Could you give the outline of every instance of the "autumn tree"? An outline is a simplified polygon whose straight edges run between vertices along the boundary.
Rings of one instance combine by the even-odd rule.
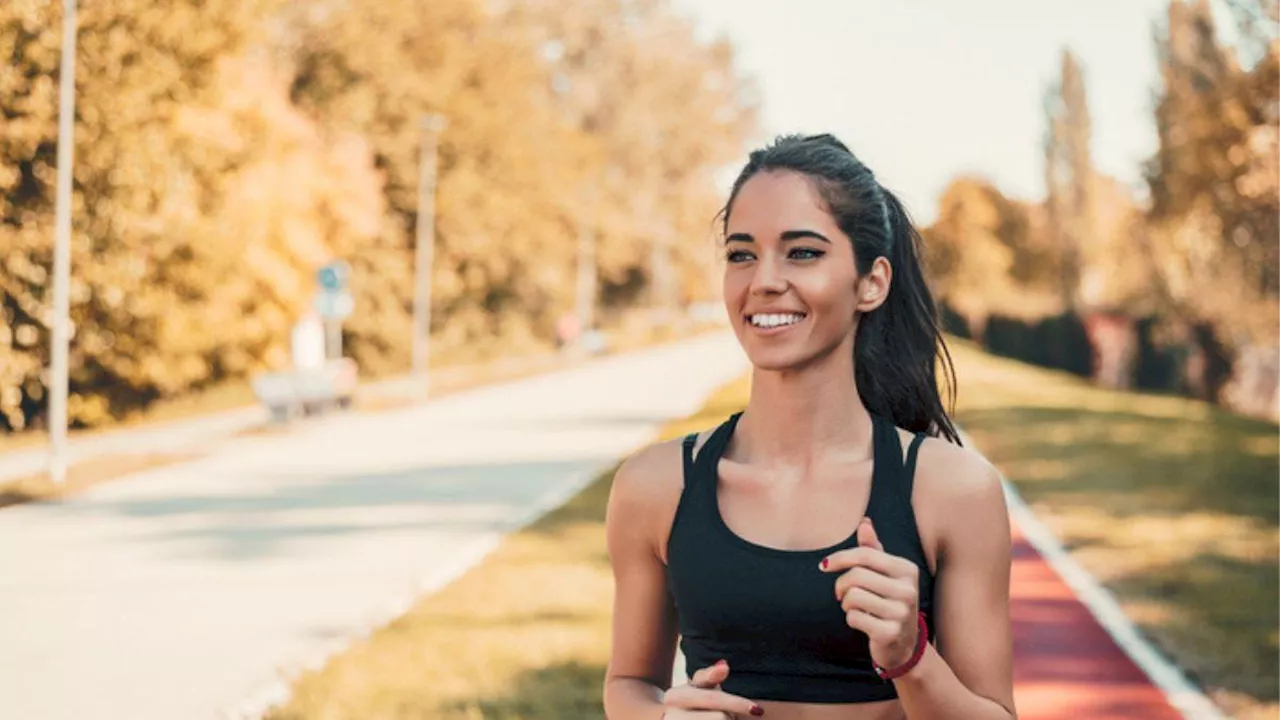
[[[592,200],[589,207],[599,244],[598,258],[606,296],[637,294],[636,279],[644,283],[649,301],[662,307],[690,297],[707,297],[705,265],[715,255],[711,221],[722,198],[716,194],[714,174],[740,158],[756,123],[756,103],[750,83],[735,70],[733,49],[725,39],[700,42],[690,21],[677,15],[662,1],[587,0],[573,4],[535,0],[510,4],[505,14],[512,24],[530,30],[550,60],[557,105],[566,121],[589,141],[595,161],[584,180]]]
[[[1046,130],[1044,144],[1044,165],[1048,234],[1054,250],[1059,271],[1062,302],[1067,309],[1075,309],[1080,303],[1083,257],[1089,252],[1087,247],[1095,236],[1093,195],[1094,175],[1091,153],[1091,123],[1083,69],[1077,57],[1065,48],[1062,53],[1060,78],[1045,94]]]
[[[1090,189],[1093,232],[1081,255],[1082,272],[1079,293],[1083,307],[1092,310],[1126,314],[1134,318],[1161,312],[1160,298],[1152,293],[1154,270],[1146,249],[1146,220],[1143,207],[1138,203],[1130,187],[1113,177],[1095,172]]]
[[[1161,70],[1161,87],[1155,114],[1160,146],[1145,170],[1151,196],[1149,241],[1162,292],[1172,311],[1189,322],[1211,324],[1233,345],[1274,343],[1278,325],[1277,304],[1280,299],[1280,193],[1276,179],[1280,153],[1277,124],[1280,120],[1280,46],[1274,37],[1258,48],[1261,55],[1252,67],[1243,67],[1234,49],[1221,43],[1208,2],[1172,2],[1165,27],[1157,31],[1156,44]],[[1259,9],[1248,17],[1274,18],[1274,3],[1252,3]]]
[[[1037,241],[1037,220],[1035,207],[1008,198],[989,182],[980,178],[963,176],[951,181],[940,197],[937,219],[925,232],[929,276],[939,296],[976,326],[981,327],[988,315],[998,313],[1029,318],[1055,311],[1059,308],[1057,266],[1042,242]]]
[[[287,3],[280,0],[125,1],[87,4],[79,16],[73,246],[71,415],[76,423],[93,424],[152,402],[288,363],[288,331],[313,300],[313,271],[331,258],[352,263],[356,313],[345,326],[350,349],[367,375],[407,368],[423,115],[440,112],[450,122],[441,142],[432,330],[440,347],[458,353],[486,340],[509,349],[550,338],[554,316],[572,307],[578,233],[589,223],[600,237],[604,301],[636,300],[644,286],[664,286],[674,299],[689,296],[690,267],[706,265],[706,255],[684,251],[706,235],[714,209],[712,173],[739,153],[750,116],[727,44],[703,42],[663,1],[594,0],[580,7],[467,0]],[[57,4],[25,1],[0,5],[0,51],[13,60],[0,73],[0,426],[14,430],[38,418],[44,405],[43,368],[47,365],[60,10]],[[670,268],[665,281],[653,282],[655,265]]]
[[[71,397],[69,407],[74,422],[92,423],[160,396],[181,392],[245,372],[283,339],[289,312],[278,300],[281,278],[268,267],[280,247],[241,242],[240,231],[256,224],[236,215],[245,208],[227,195],[239,180],[251,180],[254,168],[309,152],[311,164],[343,163],[341,153],[322,139],[280,121],[289,112],[282,87],[238,64],[264,43],[272,4],[250,0],[153,4],[142,0],[89,4],[79,16],[73,232]],[[0,413],[6,426],[21,427],[44,403],[41,369],[46,365],[51,302],[49,281],[55,170],[60,7],[53,3],[19,3],[0,6],[0,47],[14,62],[0,74],[0,149],[1,245],[6,271],[0,275],[6,362],[0,363]],[[281,192],[305,193],[301,187],[269,182],[251,201],[282,225],[315,208],[276,206]],[[332,208],[349,204],[346,187]]]
[[[357,344],[366,331],[409,326],[395,298],[406,298],[418,184],[419,117],[428,111],[444,114],[450,123],[442,138],[435,277],[436,334],[448,345],[497,336],[529,339],[547,335],[555,316],[572,307],[578,235],[588,225],[598,239],[597,259],[605,288],[633,289],[653,263],[653,246],[676,254],[675,268],[661,284],[676,296],[683,246],[711,223],[711,173],[741,149],[744,108],[739,103],[729,50],[723,45],[703,46],[663,3],[516,3],[485,8],[471,0],[448,0],[425,7],[407,0],[392,0],[369,8],[353,5],[301,23],[294,98],[328,127],[352,128],[368,139],[385,174],[391,219],[379,268],[363,265],[357,271],[395,279],[396,294],[358,297],[358,303],[387,309],[375,323],[353,318]],[[697,122],[687,122],[690,108],[699,113]]]

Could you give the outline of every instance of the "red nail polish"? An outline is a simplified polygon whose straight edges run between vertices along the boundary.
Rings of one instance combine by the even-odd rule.
[[[823,570],[827,569],[827,568],[829,564],[829,559],[827,558],[823,558],[820,564],[820,566]]]
[[[750,714],[754,716],[764,716],[764,709],[757,705],[753,704],[750,709]]]

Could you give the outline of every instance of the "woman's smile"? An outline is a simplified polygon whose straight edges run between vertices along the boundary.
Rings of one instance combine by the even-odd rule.
[[[796,312],[764,312],[746,315],[747,324],[760,335],[769,336],[779,335],[798,326],[806,319],[807,314]]]

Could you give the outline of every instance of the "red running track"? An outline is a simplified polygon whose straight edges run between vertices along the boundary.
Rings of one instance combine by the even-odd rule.
[[[1174,710],[1138,666],[1125,654],[1014,524],[1013,535],[1011,606],[1014,653],[1015,699],[1019,720],[1182,720],[1181,714]]]

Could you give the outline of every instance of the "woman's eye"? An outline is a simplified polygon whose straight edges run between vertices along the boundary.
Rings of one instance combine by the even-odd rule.
[[[824,253],[818,250],[807,248],[793,248],[788,255],[793,259],[802,260],[809,260],[821,257]]]
[[[751,259],[751,253],[741,250],[732,250],[726,256],[728,262],[735,263],[744,262]]]

